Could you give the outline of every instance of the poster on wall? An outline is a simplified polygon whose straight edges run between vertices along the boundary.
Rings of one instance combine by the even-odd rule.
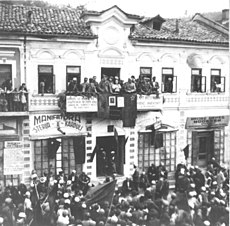
[[[4,175],[15,175],[22,174],[24,167],[24,158],[23,143],[20,141],[7,141],[5,142],[4,155],[3,163],[4,167]]]

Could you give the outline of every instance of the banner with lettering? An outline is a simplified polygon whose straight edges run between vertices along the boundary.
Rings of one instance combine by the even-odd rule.
[[[22,174],[24,167],[24,159],[23,142],[19,141],[7,141],[5,142],[4,153],[4,158],[3,163],[4,167],[3,171],[4,175],[17,175]]]
[[[70,136],[75,136],[84,135],[86,134],[85,125],[85,121],[81,119],[79,115],[73,114],[68,114],[64,117],[59,114],[33,114],[35,115],[30,115],[30,133],[31,139],[37,139],[57,137]]]

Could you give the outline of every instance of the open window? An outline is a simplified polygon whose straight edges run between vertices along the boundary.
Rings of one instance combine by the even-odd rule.
[[[39,94],[46,94],[55,93],[55,77],[53,73],[53,66],[51,65],[39,65],[38,68],[38,86]]]
[[[4,85],[7,81],[12,80],[12,65],[4,64],[0,64],[0,87],[4,89]]]
[[[210,88],[211,92],[225,92],[225,77],[222,77],[221,74],[221,70],[219,69],[211,69],[211,81]]]
[[[195,92],[202,93],[206,92],[206,76],[202,76],[202,69],[192,69],[191,82],[191,92]]]
[[[150,79],[151,82],[152,80],[152,67],[140,67],[140,75],[144,77],[146,77]]]
[[[81,82],[81,67],[79,66],[66,66],[66,91],[67,89],[67,88],[71,80],[72,82],[73,78],[77,78],[77,82],[79,86]]]
[[[177,91],[177,76],[174,76],[174,69],[172,68],[162,68],[162,93],[176,93]]]

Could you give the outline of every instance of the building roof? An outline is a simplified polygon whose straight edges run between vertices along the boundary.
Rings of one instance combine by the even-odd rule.
[[[209,27],[196,21],[189,19],[179,19],[181,20],[173,19],[166,19],[166,22],[163,23],[160,30],[155,30],[143,24],[137,24],[130,35],[130,39],[142,41],[179,41],[201,43],[213,43],[228,44],[228,36]],[[178,26],[176,25],[178,21]]]
[[[216,30],[211,27],[199,22],[198,20],[184,19],[180,19],[176,27],[176,19],[167,19],[162,25],[160,30],[156,30],[142,22],[144,21],[143,17],[126,13],[116,6],[114,6],[106,10],[100,12],[90,11],[83,12],[83,8],[79,7],[75,9],[69,8],[61,8],[63,9],[55,8],[35,7],[19,5],[0,4],[0,33],[23,34],[41,36],[57,36],[92,39],[97,37],[83,19],[82,15],[88,15],[99,16],[104,13],[109,11],[111,8],[115,8],[119,10],[129,18],[136,20],[136,25],[131,30],[129,37],[132,40],[155,42],[160,41],[175,42],[222,44],[227,45],[229,41],[228,36],[222,32]],[[31,19],[30,21],[29,14],[31,14]]]
[[[80,17],[82,12],[79,7],[78,11],[77,9],[70,9],[46,8],[26,6],[18,5],[0,4],[0,32],[7,32],[19,34],[41,35],[72,36],[76,36],[80,38],[94,38],[95,36],[90,29]],[[29,20],[28,16],[31,12],[31,21]]]

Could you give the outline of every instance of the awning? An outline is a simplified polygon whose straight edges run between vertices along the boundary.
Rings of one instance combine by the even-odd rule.
[[[167,124],[161,123],[160,127],[156,129],[155,130],[155,131],[160,132],[172,132],[177,131],[179,130],[175,127],[171,126]],[[150,125],[146,127],[146,131],[151,131],[151,128],[154,128],[154,124]]]

